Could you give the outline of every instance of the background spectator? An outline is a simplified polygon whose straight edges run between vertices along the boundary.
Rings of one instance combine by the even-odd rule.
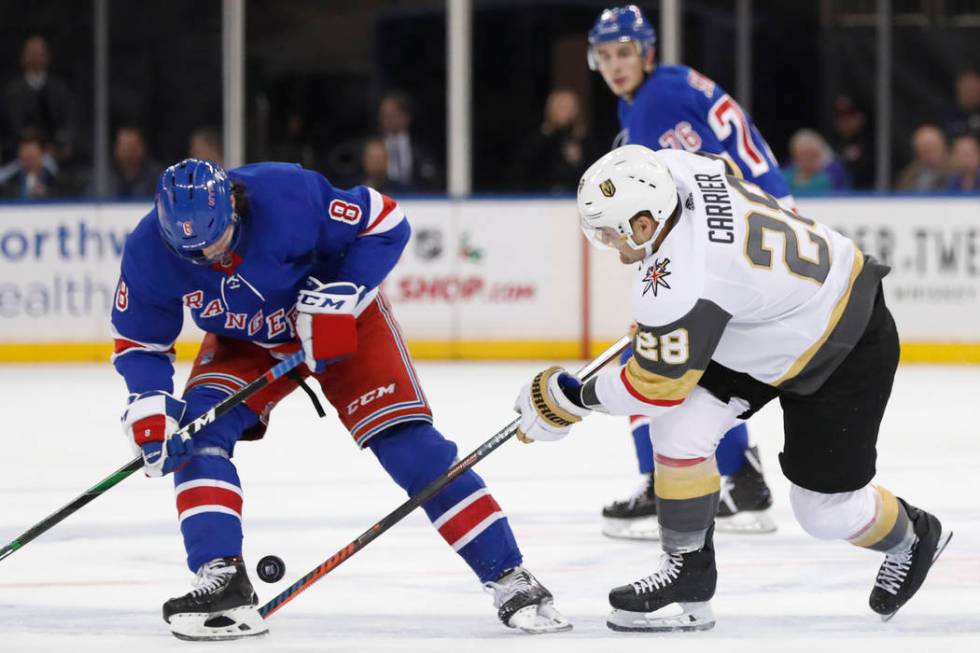
[[[947,112],[945,124],[946,133],[951,138],[968,133],[980,138],[980,73],[975,69],[968,69],[961,72],[957,77],[955,83],[955,104]]]
[[[309,169],[315,169],[315,152],[311,142],[311,137],[307,134],[306,123],[302,113],[298,110],[291,110],[287,115],[281,136],[271,150],[271,159],[284,162],[298,163]]]
[[[131,126],[124,126],[117,129],[113,149],[113,165],[109,182],[109,196],[114,197],[151,197],[155,192],[157,179],[162,169],[160,165],[148,158],[144,137],[138,128]]]
[[[396,195],[407,191],[403,185],[391,179],[388,175],[389,164],[387,151],[383,139],[376,137],[365,140],[362,150],[361,163],[364,176],[361,183],[387,195]]]
[[[434,190],[438,185],[438,172],[435,162],[425,146],[417,142],[411,133],[412,115],[408,97],[400,93],[390,93],[383,98],[379,106],[378,115],[379,128],[388,154],[388,178],[410,190]]]
[[[46,165],[45,149],[46,143],[43,134],[38,130],[28,128],[23,131],[16,147],[17,159],[0,170],[0,196],[7,199],[23,199],[27,200],[57,197],[62,193],[56,179],[56,172]]]
[[[844,190],[848,188],[845,172],[839,163],[835,161],[830,147],[820,134],[810,129],[800,129],[791,137],[789,145],[791,164],[782,171],[792,193],[814,193]]]
[[[544,120],[539,129],[529,141],[521,156],[518,168],[520,177],[518,183],[525,191],[556,193],[574,193],[581,174],[593,159],[593,149],[587,137],[587,128],[581,112],[579,96],[570,90],[558,89],[551,92],[546,101]]]
[[[896,190],[922,192],[944,190],[949,183],[948,150],[945,134],[937,125],[926,124],[919,127],[913,134],[911,144],[915,158],[900,173],[896,182]]]
[[[72,154],[73,142],[72,119],[72,99],[67,84],[62,80],[49,74],[49,52],[47,43],[43,36],[35,35],[27,38],[21,52],[21,73],[4,87],[0,109],[3,121],[3,148],[5,152],[13,152],[16,141],[25,129],[32,128],[52,136],[54,140],[45,147],[58,161],[63,162]]]
[[[971,134],[964,134],[955,138],[952,143],[950,160],[952,171],[951,178],[947,188],[952,191],[973,192],[980,191],[980,142]]]
[[[874,186],[875,178],[874,147],[867,121],[867,114],[857,106],[849,96],[837,96],[834,105],[834,125],[833,148],[837,155],[847,174],[850,186],[857,189],[868,189]]]
[[[189,141],[189,150],[188,157],[213,161],[223,166],[224,165],[223,152],[223,145],[221,135],[219,130],[209,127],[197,128],[192,132]]]

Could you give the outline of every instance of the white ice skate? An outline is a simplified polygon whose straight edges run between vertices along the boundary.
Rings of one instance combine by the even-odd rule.
[[[483,586],[494,594],[494,605],[498,610],[498,616],[505,625],[533,634],[543,634],[572,630],[572,624],[553,606],[553,596],[531,573],[522,566],[518,566],[502,575],[496,582],[488,582]]]

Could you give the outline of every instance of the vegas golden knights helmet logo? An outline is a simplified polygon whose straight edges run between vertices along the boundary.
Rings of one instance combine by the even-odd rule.
[[[616,189],[611,179],[607,179],[599,184],[600,190],[605,197],[610,198],[615,195]]]

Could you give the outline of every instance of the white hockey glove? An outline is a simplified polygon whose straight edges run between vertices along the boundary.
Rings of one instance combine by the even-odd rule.
[[[305,363],[312,373],[322,373],[329,363],[356,353],[357,347],[356,320],[353,313],[361,295],[361,289],[351,282],[335,282],[324,284],[312,276],[307,279],[306,287],[300,291],[296,305],[298,313],[296,324],[305,355]]]
[[[570,430],[571,425],[578,422],[592,411],[573,402],[562,388],[568,389],[572,393],[578,393],[581,383],[573,376],[558,366],[546,369],[535,376],[531,382],[523,387],[514,405],[514,410],[520,413],[520,421],[516,437],[523,442],[528,443],[538,440],[553,441],[563,438]]]
[[[186,409],[186,403],[163,391],[154,391],[130,396],[128,406],[122,417],[123,430],[137,454],[142,456],[144,463],[144,473],[149,477],[159,477],[167,474],[189,461],[192,451],[192,442],[175,434]]]

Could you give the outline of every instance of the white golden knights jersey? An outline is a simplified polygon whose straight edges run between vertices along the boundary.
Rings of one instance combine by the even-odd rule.
[[[889,270],[861,252],[851,240],[824,225],[784,209],[759,187],[730,174],[724,161],[681,151],[663,150],[656,153],[670,170],[679,192],[678,212],[669,219],[661,246],[639,265],[632,291],[633,316],[636,323],[633,358],[620,369],[596,376],[582,389],[585,404],[598,404],[613,414],[656,414],[681,403],[694,388],[711,360],[784,391],[805,395],[816,391],[859,340],[867,324],[881,279]]]

